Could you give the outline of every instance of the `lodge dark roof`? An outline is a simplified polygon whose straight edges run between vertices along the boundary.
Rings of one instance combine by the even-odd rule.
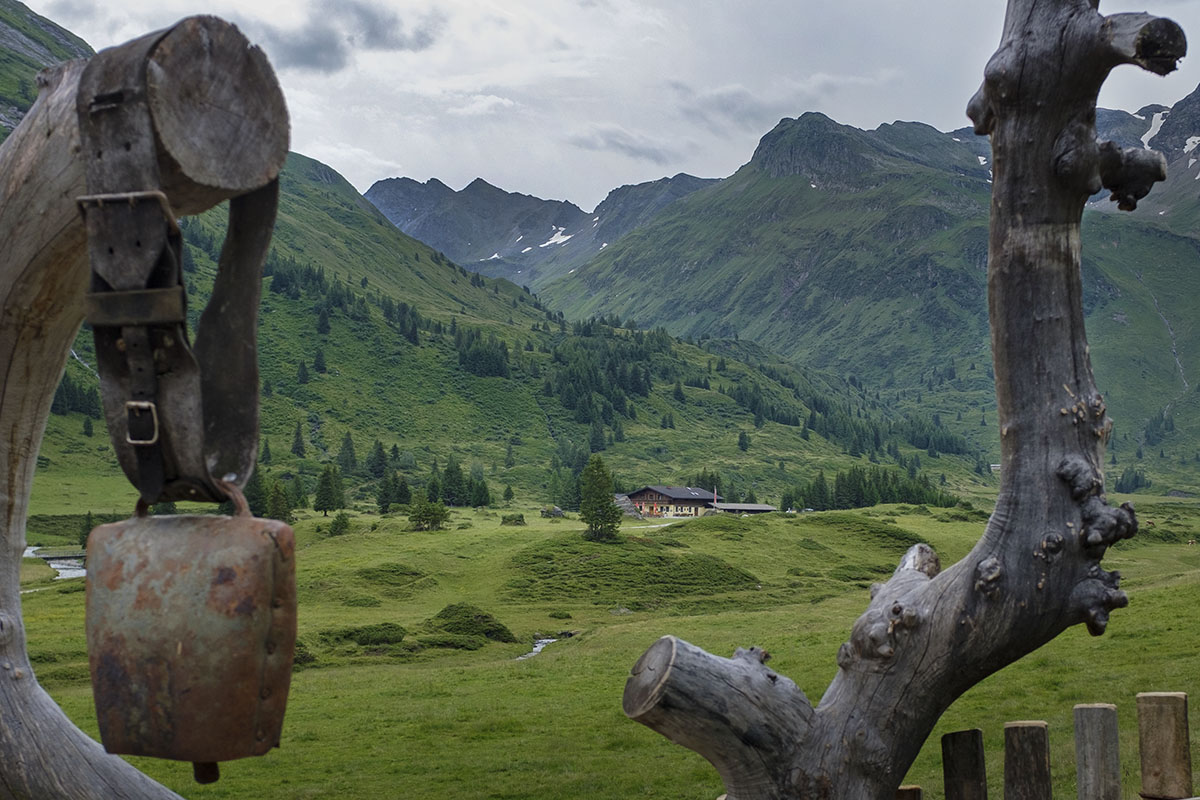
[[[750,513],[760,513],[773,512],[778,510],[776,507],[768,504],[748,503],[726,503],[714,502],[712,504],[715,509],[722,511],[735,513],[739,512]]]
[[[721,498],[706,490],[698,488],[672,486],[650,485],[629,493],[630,497],[645,491],[653,491],[674,500],[692,500],[704,502],[712,502]]]

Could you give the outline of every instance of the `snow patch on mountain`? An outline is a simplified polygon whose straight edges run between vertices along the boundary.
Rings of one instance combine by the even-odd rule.
[[[565,227],[557,227],[554,233],[550,239],[537,247],[544,248],[554,244],[565,245],[575,234],[570,234],[564,235]]]
[[[1141,137],[1145,149],[1150,149],[1150,142],[1159,132],[1165,119],[1170,112],[1166,110],[1154,113],[1149,130]]]

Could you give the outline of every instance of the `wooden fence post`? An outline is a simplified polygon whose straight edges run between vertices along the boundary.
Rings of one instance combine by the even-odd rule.
[[[1137,694],[1140,752],[1142,773],[1141,796],[1169,800],[1192,797],[1192,777],[1186,693],[1150,692]]]
[[[1074,707],[1075,741],[1077,780],[1077,795],[1079,800],[1121,800],[1121,779],[1119,749],[1119,738],[1116,706],[1109,704],[1079,704]]]
[[[923,791],[920,786],[910,785],[905,785],[898,788],[896,795],[896,800],[923,800]]]
[[[1045,721],[1018,721],[1005,723],[1004,778],[1004,800],[1052,800],[1052,792],[1049,757],[1048,726]]]
[[[982,731],[977,728],[945,734],[941,740],[944,781],[945,800],[987,800],[986,766],[984,752]]]

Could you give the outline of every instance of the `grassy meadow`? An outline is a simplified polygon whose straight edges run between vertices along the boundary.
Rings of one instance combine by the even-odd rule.
[[[626,674],[641,653],[661,635],[675,634],[722,656],[755,643],[773,654],[772,666],[818,699],[835,672],[835,653],[867,601],[868,586],[890,574],[899,556],[915,541],[929,541],[947,564],[966,554],[983,527],[983,510],[888,506],[850,512],[708,518],[665,526],[626,520],[619,544],[585,543],[578,519],[542,520],[532,506],[454,512],[446,531],[410,532],[404,515],[354,513],[346,535],[329,536],[330,518],[306,511],[297,523],[300,662],[294,676],[281,749],[263,757],[224,764],[220,783],[196,786],[188,764],[135,759],[138,766],[188,798],[348,798],[452,796],[456,798],[715,798],[723,791],[717,773],[700,757],[625,718],[619,705]],[[1001,797],[1002,725],[1006,720],[1036,718],[1049,721],[1056,796],[1074,797],[1072,705],[1082,702],[1114,702],[1119,707],[1127,797],[1136,797],[1138,773],[1134,695],[1143,690],[1200,691],[1195,649],[1200,630],[1194,610],[1200,600],[1200,549],[1185,544],[1200,529],[1200,507],[1193,501],[1139,499],[1143,535],[1111,551],[1105,566],[1120,569],[1132,603],[1114,614],[1107,635],[1093,639],[1080,626],[976,687],[949,709],[906,780],[926,787],[926,797],[941,797],[939,735],[969,726],[984,729],[993,794]],[[22,571],[30,653],[38,678],[76,723],[96,735],[84,646],[82,580],[54,582],[40,562],[28,561]],[[501,628],[438,612],[461,602],[477,606],[514,635],[508,642]],[[69,521],[41,519],[45,544],[70,536]],[[518,661],[542,637],[558,638],[539,655]],[[524,512],[526,526],[500,525],[502,514]]]

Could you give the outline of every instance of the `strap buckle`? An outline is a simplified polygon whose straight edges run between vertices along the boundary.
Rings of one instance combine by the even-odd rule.
[[[86,212],[89,207],[103,209],[106,204],[126,203],[131,206],[141,202],[150,201],[158,202],[168,226],[169,232],[174,235],[180,234],[178,224],[165,193],[159,189],[143,191],[91,194],[77,197],[76,202],[80,209],[86,216]]]
[[[127,425],[126,442],[131,445],[140,446],[150,446],[158,443],[160,436],[159,420],[157,410],[156,403],[152,401],[125,401],[125,407],[127,418]],[[148,438],[143,437],[135,438],[134,433],[135,424],[141,423],[145,411],[149,412],[152,430]]]

